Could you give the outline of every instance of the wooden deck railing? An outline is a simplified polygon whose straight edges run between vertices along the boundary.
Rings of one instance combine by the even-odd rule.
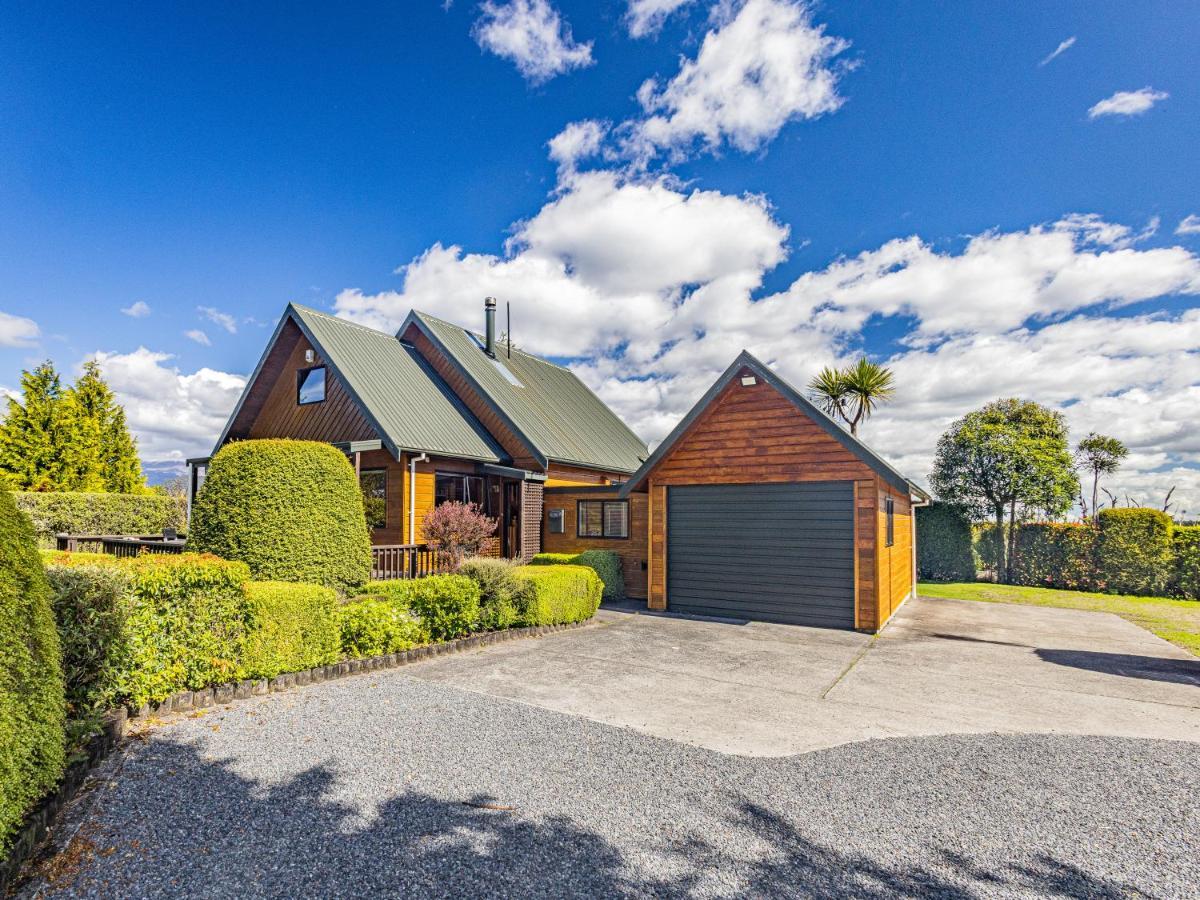
[[[372,566],[371,579],[376,580],[390,580],[416,578],[438,573],[445,570],[437,552],[422,544],[415,545],[372,545]]]
[[[177,554],[183,552],[185,541],[182,537],[167,539],[162,535],[85,535],[57,534],[56,539],[57,549],[75,552],[98,552],[123,557],[137,556],[141,553],[164,554]]]

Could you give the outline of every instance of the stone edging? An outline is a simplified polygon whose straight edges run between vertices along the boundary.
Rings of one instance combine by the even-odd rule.
[[[186,712],[332,680],[356,674],[399,667],[431,658],[518,639],[540,636],[589,625],[592,619],[583,622],[509,629],[478,634],[397,653],[344,661],[303,671],[282,674],[270,679],[246,680],[193,691],[182,691],[157,704],[147,704],[136,710],[116,709],[105,714],[101,732],[90,738],[85,748],[86,757],[69,766],[54,793],[43,799],[27,817],[14,839],[12,850],[0,863],[0,899],[15,885],[18,873],[50,832],[58,815],[79,790],[89,772],[124,741],[129,720]]]

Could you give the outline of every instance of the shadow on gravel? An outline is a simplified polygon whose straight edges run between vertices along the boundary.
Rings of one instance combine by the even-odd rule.
[[[40,896],[238,897],[446,896],[589,897],[632,896],[679,897],[715,893],[760,897],[976,898],[976,888],[1019,887],[1039,895],[1108,898],[1128,895],[1128,891],[1044,856],[1002,873],[974,869],[969,860],[945,851],[940,855],[942,875],[902,862],[886,863],[808,841],[796,823],[757,804],[731,806],[728,828],[754,838],[760,851],[753,860],[730,854],[722,835],[672,840],[665,832],[640,846],[634,860],[604,837],[565,817],[533,818],[488,796],[449,801],[410,791],[388,800],[366,821],[359,806],[336,800],[340,790],[333,773],[319,766],[277,785],[264,786],[236,775],[226,764],[203,759],[192,746],[161,740],[137,752],[151,755],[137,768],[117,776],[123,782],[110,793],[103,788],[102,806],[82,832],[87,840],[59,857],[72,856],[71,865],[46,868],[51,876],[25,885],[19,897]]]
[[[1087,651],[1052,649],[1037,649],[1036,653],[1039,658],[1052,663],[1102,673],[1134,678],[1200,686],[1200,661],[1195,662],[1187,660]]]

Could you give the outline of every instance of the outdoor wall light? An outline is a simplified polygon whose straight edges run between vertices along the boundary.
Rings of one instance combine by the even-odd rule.
[[[751,375],[741,377],[741,384],[744,386],[752,386],[757,384],[757,380],[755,376]]]

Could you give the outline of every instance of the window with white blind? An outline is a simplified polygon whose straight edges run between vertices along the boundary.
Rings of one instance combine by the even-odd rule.
[[[594,500],[579,500],[577,511],[577,537],[589,537],[623,539],[628,538],[628,501]]]

